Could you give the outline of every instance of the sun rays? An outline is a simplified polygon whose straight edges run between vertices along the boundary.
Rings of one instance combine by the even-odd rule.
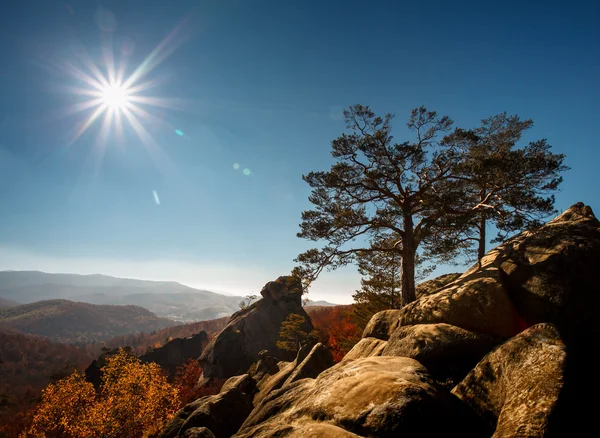
[[[147,79],[151,72],[169,56],[176,48],[175,40],[183,25],[179,25],[136,67],[130,75],[126,77],[126,66],[127,56],[122,55],[116,63],[112,44],[107,44],[103,47],[101,59],[95,62],[84,49],[79,51],[77,62],[66,62],[58,66],[62,72],[66,74],[70,84],[61,88],[76,98],[77,102],[69,106],[64,115],[85,114],[84,118],[75,128],[69,143],[73,144],[93,126],[99,123],[99,131],[96,140],[97,151],[103,154],[110,140],[122,141],[124,128],[132,129],[154,160],[160,159],[163,155],[158,145],[146,128],[149,123],[155,126],[167,123],[151,112],[154,108],[175,109],[181,104],[177,99],[161,97],[150,94],[162,82],[157,78]]]

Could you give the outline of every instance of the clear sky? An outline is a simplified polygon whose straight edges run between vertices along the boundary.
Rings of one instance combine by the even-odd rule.
[[[179,281],[187,285],[236,294],[257,292],[265,282],[290,271],[295,256],[312,245],[296,237],[301,211],[308,208],[309,189],[300,176],[312,170],[326,170],[331,165],[330,142],[343,131],[341,109],[356,102],[369,105],[378,113],[396,113],[396,140],[409,139],[403,125],[411,108],[422,105],[453,117],[458,126],[473,127],[483,118],[505,111],[535,120],[527,139],[547,138],[554,151],[566,153],[569,167],[562,192],[557,195],[558,210],[582,200],[600,212],[600,147],[598,141],[600,57],[600,3],[591,1],[423,1],[137,0],[106,1],[78,0],[22,0],[2,3],[0,15],[0,269],[34,269],[52,272],[99,273],[128,277]],[[74,141],[76,132],[95,110],[72,111],[93,97],[80,94],[93,89],[77,71],[93,77],[90,60],[105,74],[112,52],[116,63],[126,60],[125,78],[147,59],[136,83],[153,86],[139,91],[139,106],[153,117],[139,111],[133,126],[121,113],[122,129],[103,129],[103,113]],[[350,269],[325,276],[314,285],[310,298],[349,303],[359,276]]]

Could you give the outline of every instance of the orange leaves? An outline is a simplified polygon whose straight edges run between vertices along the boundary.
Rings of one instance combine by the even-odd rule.
[[[334,306],[332,307],[307,307],[306,309],[316,330],[319,334],[320,340],[329,347],[332,352],[335,362],[341,361],[347,352],[360,340],[361,332],[360,328],[354,323],[351,313],[351,306]]]
[[[100,392],[96,393],[91,383],[85,381],[82,375],[77,372],[67,378],[50,385],[43,392],[41,405],[35,415],[28,434],[37,437],[140,437],[158,433],[179,407],[179,390],[168,383],[159,366],[153,363],[145,364],[122,349],[117,354],[107,359],[107,363],[103,370],[103,377]]]

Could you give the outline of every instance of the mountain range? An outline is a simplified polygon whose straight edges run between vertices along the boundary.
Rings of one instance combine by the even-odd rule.
[[[0,271],[0,308],[18,304],[28,304],[38,301],[60,299],[100,305],[129,305],[140,306],[151,311],[158,316],[183,323],[195,321],[209,320],[229,316],[239,309],[239,304],[245,297],[219,294],[214,292],[192,288],[176,282],[154,281],[120,278],[97,274],[90,275],[68,274],[54,274],[35,271]],[[324,301],[308,301],[306,306],[330,306],[335,305]]]
[[[22,304],[27,304],[42,300],[61,299],[101,305],[132,305],[144,307],[158,316],[181,322],[185,322],[214,319],[230,315],[238,310],[242,297],[224,295],[204,290],[195,289],[176,282],[167,282],[117,278],[104,275],[52,274],[35,271],[0,271],[0,298]]]

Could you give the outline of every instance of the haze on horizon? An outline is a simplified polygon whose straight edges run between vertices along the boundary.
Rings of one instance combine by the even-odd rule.
[[[597,164],[600,160],[595,131],[598,115],[600,64],[600,5],[585,1],[549,1],[542,6],[514,1],[485,5],[477,1],[415,3],[386,1],[364,2],[339,0],[294,2],[269,1],[239,2],[136,0],[125,2],[66,1],[11,2],[0,6],[0,255],[0,270],[36,270],[179,282],[192,287],[236,295],[256,294],[266,282],[291,271],[296,256],[313,245],[296,237],[301,212],[308,208],[309,188],[300,177],[312,170],[327,170],[331,164],[329,143],[343,131],[342,109],[354,103],[368,104],[378,113],[395,112],[395,140],[409,135],[403,125],[411,108],[423,105],[453,118],[458,126],[474,127],[483,118],[505,111],[535,121],[530,138],[547,138],[555,153],[566,153],[569,168],[555,207],[561,211],[580,200],[600,210]],[[352,267],[324,275],[311,288],[309,299],[349,304],[361,278]],[[435,274],[464,269],[460,267],[440,267]]]

